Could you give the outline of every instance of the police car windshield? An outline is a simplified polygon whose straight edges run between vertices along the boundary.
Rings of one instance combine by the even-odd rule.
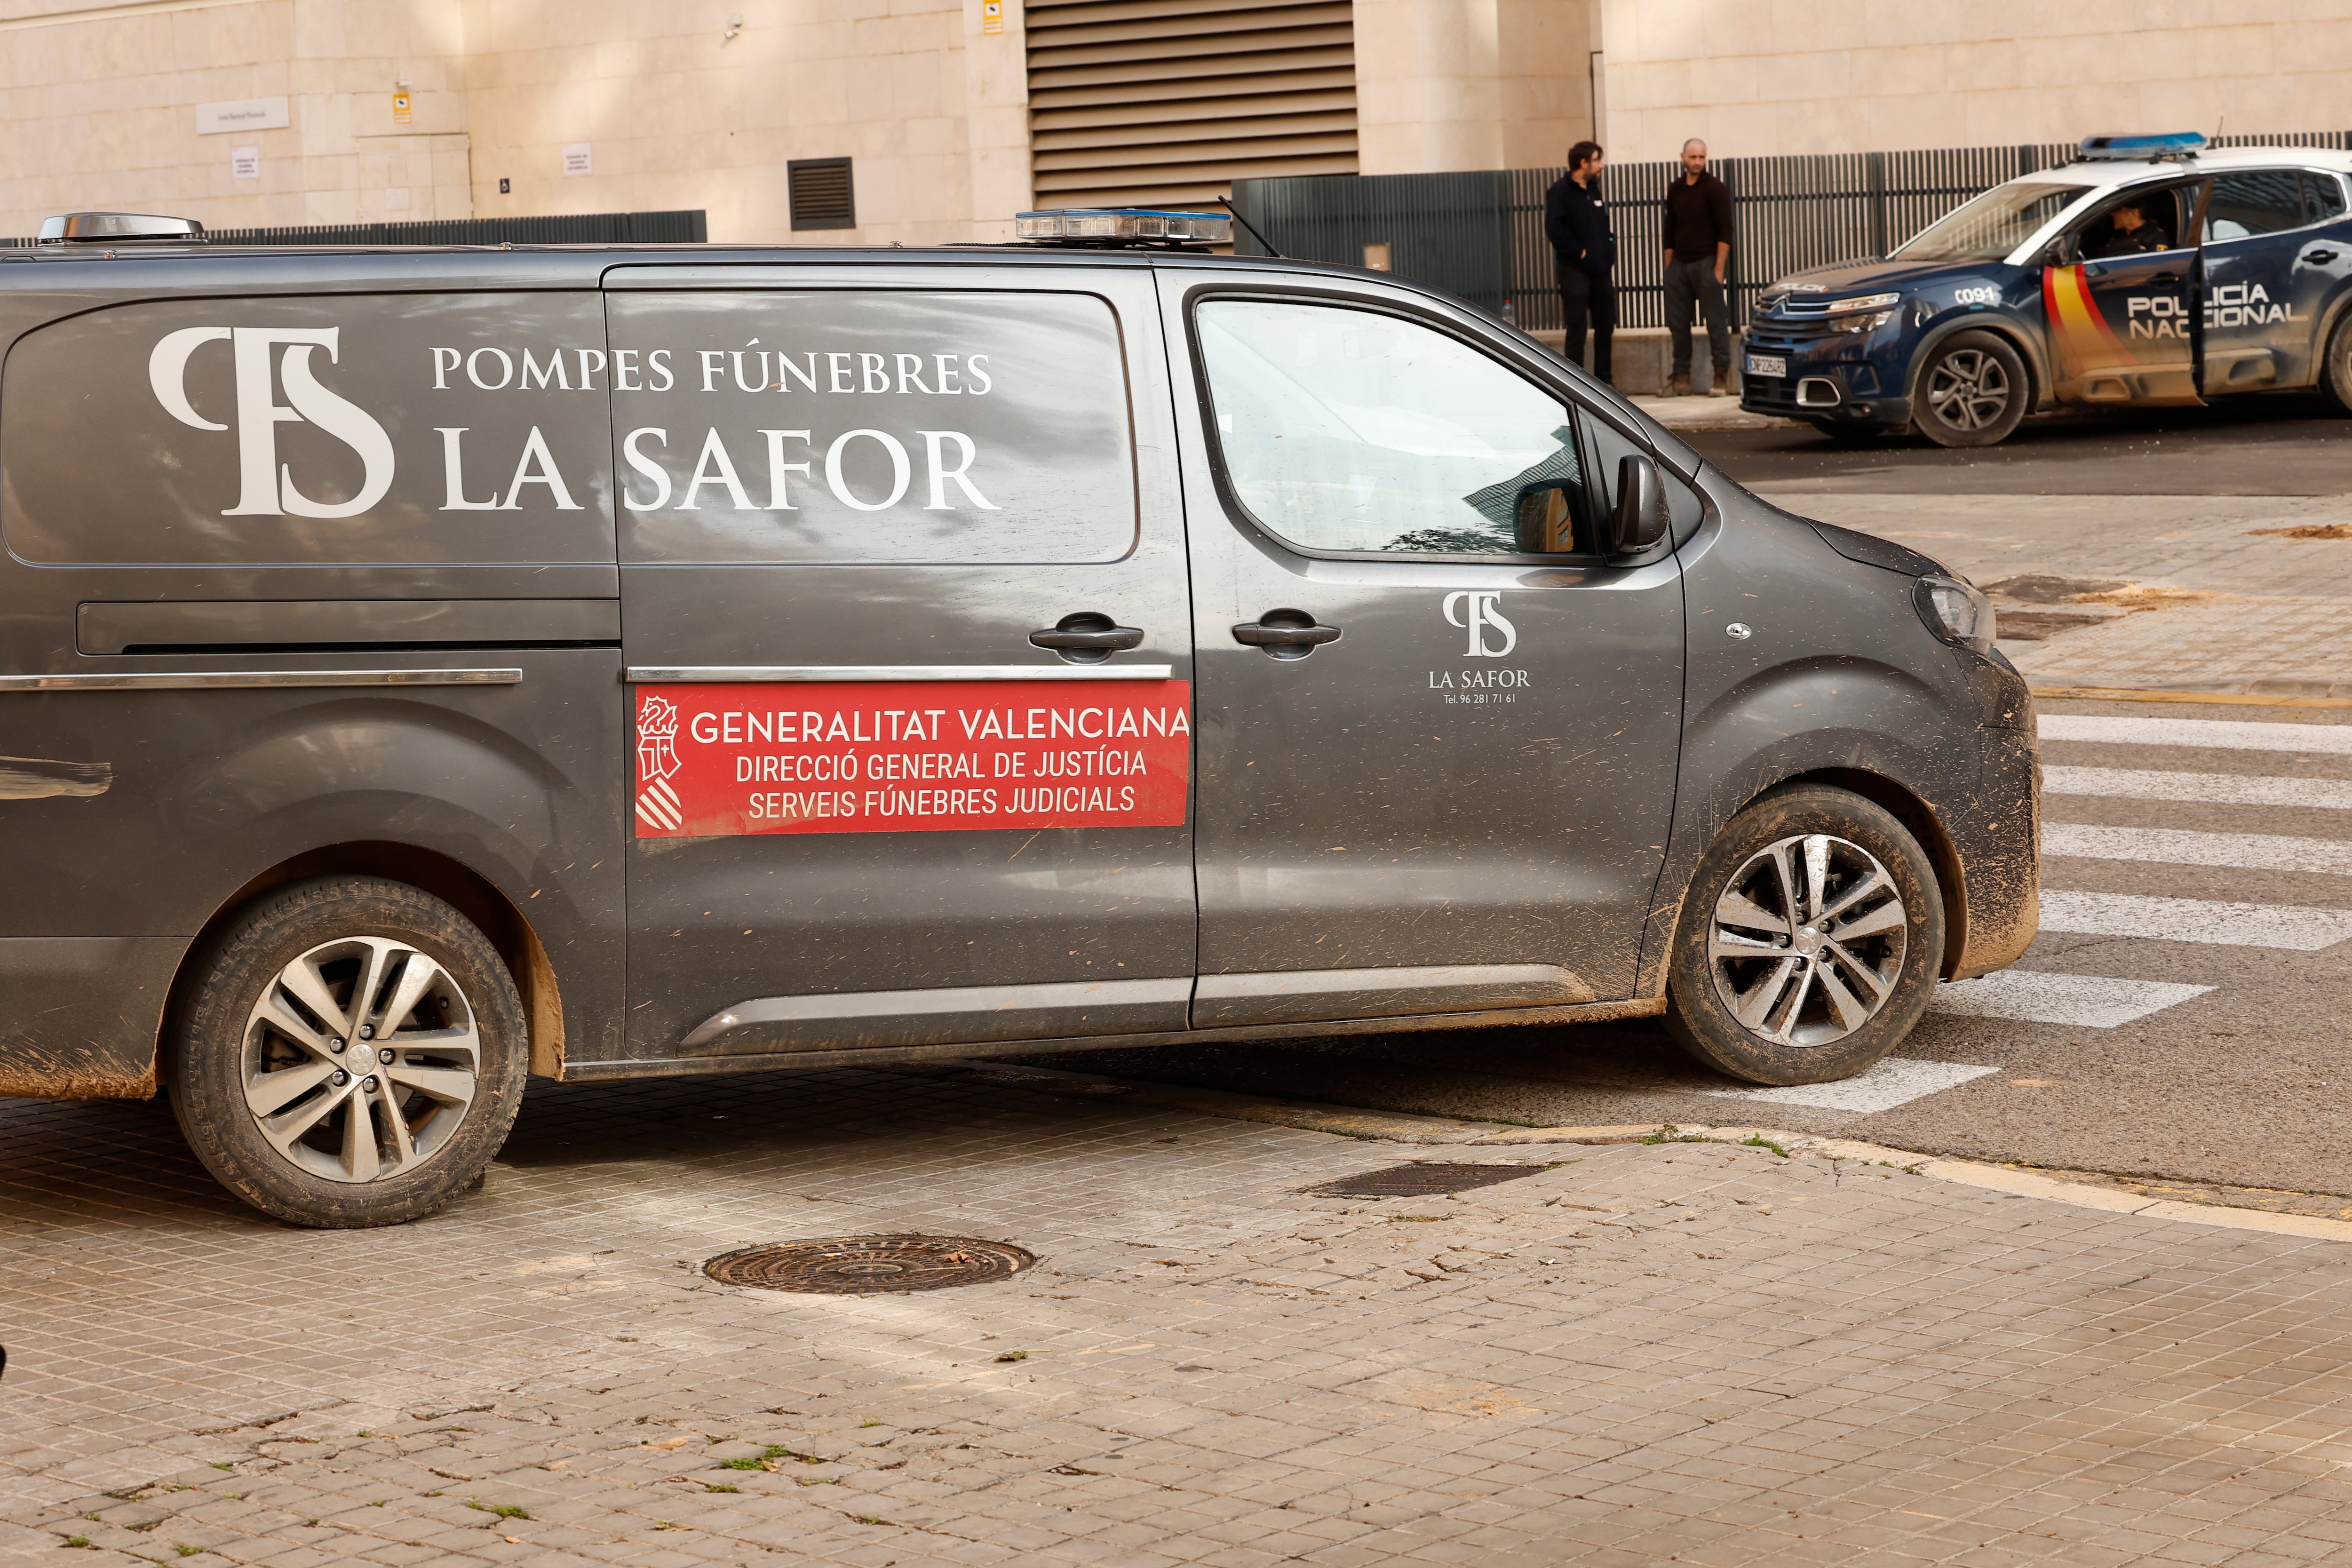
[[[2081,185],[2028,182],[2006,184],[1971,199],[1895,249],[1894,257],[1908,260],[1963,262],[2000,260],[2010,254],[2085,192]]]

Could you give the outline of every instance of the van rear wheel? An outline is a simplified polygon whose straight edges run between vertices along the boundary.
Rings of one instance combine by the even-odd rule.
[[[172,1105],[193,1151],[223,1185],[254,1207],[293,1225],[341,1228],[398,1224],[431,1213],[479,1177],[504,1141],[518,1111],[527,1073],[527,1032],[518,989],[498,953],[478,928],[443,900],[391,880],[351,876],[296,883],[268,895],[237,917],[210,947],[198,980],[177,1016],[166,1072]]]
[[[1990,331],[1962,331],[1935,345],[1918,372],[1913,400],[1914,427],[1937,445],[1950,447],[1987,446],[2000,442],[2012,433],[2026,414],[2030,381],[2021,356],[2008,340]]]
[[[1793,1085],[1845,1079],[1877,1063],[1909,1033],[1927,1004],[1941,964],[1946,915],[1930,863],[1916,839],[1891,813],[1851,791],[1801,784],[1769,793],[1736,816],[1702,857],[1689,889],[1669,960],[1667,1030],[1694,1058],[1727,1074],[1759,1084]]]

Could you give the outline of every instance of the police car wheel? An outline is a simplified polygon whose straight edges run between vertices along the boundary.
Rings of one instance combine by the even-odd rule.
[[[1850,791],[1801,784],[1768,794],[1738,815],[1703,856],[1694,875],[1669,960],[1667,1029],[1694,1058],[1730,1076],[1765,1085],[1794,1085],[1845,1079],[1875,1064],[1908,1034],[1927,1004],[1940,969],[1946,917],[1931,866],[1916,839],[1891,813]]]
[[[1941,447],[1973,447],[1995,444],[2014,431],[2028,408],[2029,379],[2021,359],[2009,341],[1988,331],[1959,332],[1937,344],[1919,370],[1913,398],[1913,420],[1916,429]]]
[[[523,1008],[512,977],[483,933],[447,902],[414,888],[377,878],[345,877],[304,881],[274,891],[243,911],[201,956],[196,985],[176,1013],[165,1069],[171,1103],[192,1150],[227,1190],[264,1213],[295,1225],[343,1229],[402,1223],[433,1212],[480,1177],[512,1126],[524,1088],[528,1050]]]
[[[2331,333],[2325,360],[2324,385],[2341,411],[2352,414],[2352,315],[2340,321]]]

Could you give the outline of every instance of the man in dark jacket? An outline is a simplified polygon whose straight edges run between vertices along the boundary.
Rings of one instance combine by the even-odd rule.
[[[1691,321],[1695,305],[1706,321],[1713,374],[1709,390],[1711,395],[1729,395],[1730,342],[1725,288],[1733,229],[1731,203],[1727,186],[1706,169],[1707,151],[1705,142],[1694,139],[1686,142],[1682,153],[1683,175],[1669,184],[1663,217],[1665,310],[1674,359],[1667,395],[1689,395],[1693,349]]]
[[[1570,173],[1552,185],[1546,195],[1545,234],[1555,250],[1557,279],[1563,307],[1563,357],[1580,366],[1584,361],[1586,330],[1589,317],[1593,339],[1591,372],[1604,384],[1612,382],[1612,343],[1616,313],[1612,276],[1616,247],[1599,186],[1604,162],[1603,148],[1592,141],[1577,142],[1569,153]]]

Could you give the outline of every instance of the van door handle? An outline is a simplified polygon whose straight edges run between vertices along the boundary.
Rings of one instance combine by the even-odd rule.
[[[1141,644],[1145,635],[1142,629],[1116,626],[1098,628],[1051,628],[1032,632],[1028,640],[1036,647],[1048,649],[1120,651],[1133,649]]]
[[[2338,253],[2332,249],[2319,248],[2306,253],[2302,258],[2305,263],[2315,265],[2324,265],[2336,259]]]
[[[1340,629],[1318,623],[1313,616],[1297,609],[1284,608],[1266,612],[1255,622],[1236,624],[1231,630],[1234,639],[1242,645],[1264,648],[1270,656],[1281,658],[1303,658],[1317,647],[1339,639]]]

